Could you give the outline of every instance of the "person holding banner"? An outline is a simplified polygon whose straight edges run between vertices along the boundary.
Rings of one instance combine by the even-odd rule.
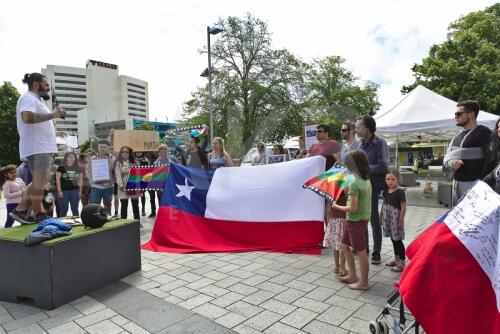
[[[111,215],[111,205],[113,194],[114,182],[112,178],[112,169],[115,159],[109,153],[110,144],[108,140],[100,140],[98,145],[99,151],[97,157],[92,157],[88,170],[88,175],[92,185],[91,184],[90,202],[93,204],[101,204],[102,201],[107,212]]]
[[[127,219],[128,203],[130,198],[132,205],[134,220],[140,221],[139,202],[140,191],[125,192],[125,186],[129,176],[131,167],[137,166],[137,164],[133,150],[127,146],[123,146],[118,153],[115,170],[116,180],[118,187],[118,194],[120,201],[121,219]]]

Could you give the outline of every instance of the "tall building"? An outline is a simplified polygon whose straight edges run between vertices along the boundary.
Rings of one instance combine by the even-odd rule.
[[[148,93],[148,82],[120,74],[118,65],[92,60],[88,60],[85,68],[81,68],[53,65],[49,65],[41,71],[48,79],[54,89],[59,105],[67,111],[67,116],[65,120],[56,119],[56,130],[64,131],[70,135],[78,135],[79,143],[83,143],[91,136],[106,138],[111,128],[120,129],[133,129],[133,119],[144,120],[149,120]],[[52,99],[46,102],[52,109]]]

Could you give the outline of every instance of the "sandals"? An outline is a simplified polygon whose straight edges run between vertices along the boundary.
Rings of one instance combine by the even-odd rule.
[[[393,272],[401,272],[403,271],[405,266],[403,266],[405,265],[401,263],[394,266],[389,269]]]
[[[338,265],[334,267],[334,272],[335,274],[339,274],[340,266]]]
[[[394,260],[391,261],[386,263],[385,266],[392,267],[394,267],[398,265],[398,263]]]
[[[349,273],[349,271],[345,268],[339,268],[338,275],[339,276],[344,277],[342,276],[347,276]]]

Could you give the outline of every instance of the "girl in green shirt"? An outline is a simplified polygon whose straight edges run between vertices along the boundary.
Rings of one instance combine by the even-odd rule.
[[[368,271],[369,267],[366,249],[366,238],[367,226],[371,213],[371,199],[370,166],[366,154],[361,150],[354,150],[346,155],[345,160],[345,166],[355,177],[354,181],[349,185],[348,194],[348,198],[346,206],[341,206],[336,204],[332,204],[333,209],[346,212],[346,221],[345,228],[342,234],[341,249],[345,256],[348,267],[349,275],[339,278],[344,282],[349,283],[348,287],[355,290],[366,290],[369,288],[368,279]],[[350,248],[357,252],[358,256],[360,271],[360,280],[356,275],[354,259]]]

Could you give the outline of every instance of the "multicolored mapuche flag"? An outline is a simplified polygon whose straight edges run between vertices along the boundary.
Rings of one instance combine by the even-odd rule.
[[[315,192],[319,195],[325,198],[332,203],[336,202],[339,198],[345,186],[353,182],[354,176],[348,172],[346,168],[333,167],[325,172],[317,176],[312,178],[302,186]]]
[[[142,190],[148,190],[163,191],[169,169],[169,165],[163,165],[161,166],[142,166],[132,167],[127,181],[125,189],[127,191]]]

